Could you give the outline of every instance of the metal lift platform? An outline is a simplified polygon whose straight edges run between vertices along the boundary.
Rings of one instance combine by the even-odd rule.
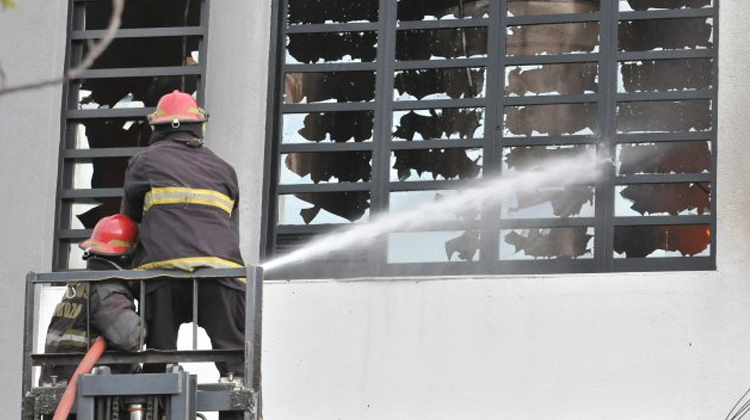
[[[191,272],[170,270],[79,271],[44,273],[29,272],[26,281],[26,299],[23,356],[23,395],[22,420],[51,419],[67,385],[65,381],[39,385],[33,383],[33,368],[48,365],[78,365],[83,357],[83,353],[32,353],[38,347],[35,341],[39,327],[46,329],[46,325],[39,325],[37,295],[42,286],[61,286],[71,282],[89,282],[111,280],[146,281],[150,279],[167,277],[193,282],[193,350],[144,350],[136,352],[105,351],[90,374],[79,375],[76,401],[70,414],[77,414],[77,420],[192,420],[205,417],[201,412],[235,412],[234,416],[247,420],[260,419],[261,403],[261,376],[260,372],[262,308],[262,268],[256,267],[223,269],[202,269]],[[245,345],[243,349],[197,350],[197,326],[199,281],[221,277],[243,278],[247,279],[245,319]],[[182,369],[181,363],[235,361],[244,360],[244,378],[228,376],[215,383],[197,384],[197,376]],[[167,373],[113,374],[107,366],[115,364],[141,364],[158,363],[167,364]],[[140,287],[139,303],[145,302],[145,287]],[[141,325],[145,325],[145,312],[140,310]],[[145,335],[141,334],[142,349]]]

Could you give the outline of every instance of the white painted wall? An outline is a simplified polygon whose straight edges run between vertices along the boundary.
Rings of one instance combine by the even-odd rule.
[[[60,134],[61,88],[56,86],[4,96],[0,96],[0,147],[0,253],[3,303],[0,307],[0,333],[3,343],[0,371],[2,375],[0,390],[0,401],[6,418],[20,418],[22,355],[23,310],[25,276],[29,270],[47,271],[51,268],[58,155]],[[0,9],[0,65],[5,72],[7,86],[53,78],[62,75],[65,52],[67,1],[20,0],[16,9]]]
[[[714,272],[478,278],[442,278],[268,282],[265,293],[263,360],[266,419],[389,419],[700,419],[723,418],[750,384],[750,284],[747,280],[750,224],[746,151],[750,56],[745,29],[750,19],[750,3],[745,0],[720,0],[720,66],[718,208],[718,270]],[[22,281],[26,271],[50,269],[60,110],[60,89],[54,88],[0,98],[0,196],[5,198],[0,221],[5,296],[0,333],[8,344],[0,363],[4,378],[0,398],[9,418],[18,418],[20,403]],[[207,144],[237,167],[242,184],[243,252],[248,263],[257,263],[260,225],[269,29],[270,1],[236,2],[212,1],[209,42],[206,108],[211,112]],[[12,81],[34,80],[57,74],[62,67],[65,39],[65,2],[20,1],[17,10],[0,10],[0,62]]]

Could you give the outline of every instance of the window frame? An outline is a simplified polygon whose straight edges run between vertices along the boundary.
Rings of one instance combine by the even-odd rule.
[[[669,10],[619,11],[619,2],[601,1],[599,12],[582,14],[507,16],[507,0],[490,1],[489,18],[399,22],[396,15],[397,0],[379,0],[379,21],[370,23],[316,24],[289,28],[286,23],[288,0],[274,0],[272,11],[270,81],[268,92],[268,107],[261,251],[261,261],[276,257],[277,236],[321,233],[330,230],[324,225],[276,225],[278,194],[308,191],[370,190],[370,212],[388,210],[388,195],[391,191],[449,185],[451,181],[393,182],[389,180],[390,152],[399,148],[464,147],[474,142],[483,149],[483,178],[501,172],[504,147],[582,144],[594,145],[599,153],[615,158],[618,144],[633,143],[710,141],[710,168],[708,173],[617,175],[613,165],[595,186],[595,210],[592,218],[504,220],[482,216],[483,232],[498,232],[493,235],[482,235],[479,261],[428,263],[385,264],[385,247],[370,250],[361,261],[315,261],[277,269],[267,274],[268,278],[325,278],[371,276],[469,275],[706,270],[716,270],[716,189],[718,74],[718,0],[713,0],[708,8]],[[593,259],[537,259],[525,261],[499,260],[500,228],[572,226],[584,224],[595,229]],[[503,132],[503,109],[506,105],[597,102],[599,131],[592,135],[528,137],[506,137]],[[456,142],[443,140],[412,142],[399,146],[391,137],[393,110],[456,107],[484,106],[484,136],[480,139]],[[710,182],[710,214],[666,216],[615,216],[615,188],[625,185],[669,183],[676,182]],[[375,109],[373,140],[368,143],[304,144],[281,144],[283,116],[287,111],[304,112],[354,109]],[[460,99],[424,102],[416,101],[393,102],[393,75],[400,69],[446,68],[454,64],[460,67],[486,66],[486,96],[481,99]],[[614,230],[620,226],[677,225],[710,225],[709,256],[678,257],[618,258],[614,256]],[[617,91],[618,65],[625,60],[704,58],[712,60],[711,88],[705,90],[623,93]],[[489,86],[504,86],[506,65],[576,63],[595,62],[598,66],[598,89],[594,94],[510,97]],[[369,150],[372,154],[372,178],[371,182],[303,185],[279,185],[280,156],[286,153],[309,151],[340,151]],[[703,99],[711,102],[711,129],[703,132],[661,133],[617,133],[617,104],[640,101],[673,101]],[[374,101],[365,103],[284,104],[283,78],[287,72],[374,70],[377,75]],[[397,30],[469,27],[486,25],[488,33],[487,58],[412,62],[394,59]],[[515,24],[599,22],[599,50],[593,53],[525,56],[505,56],[505,30]],[[686,18],[711,18],[712,45],[705,49],[662,50],[629,52],[618,50],[618,31],[621,21]],[[377,59],[368,63],[286,64],[287,33],[347,32],[377,30]]]
[[[79,76],[63,84],[61,120],[60,150],[58,161],[58,176],[55,206],[55,222],[52,266],[55,271],[70,270],[69,251],[74,244],[91,236],[93,229],[75,229],[70,226],[72,205],[66,205],[67,201],[84,200],[94,200],[98,198],[121,198],[123,193],[123,188],[96,188],[76,189],[72,184],[75,163],[89,163],[96,158],[129,158],[146,147],[123,147],[75,149],[75,124],[81,121],[101,119],[145,120],[147,115],[154,111],[155,107],[98,109],[77,109],[78,99],[76,95],[78,91],[73,86],[81,80],[97,78],[126,78],[172,76],[191,76],[196,78],[196,94],[198,103],[202,105],[204,98],[206,74],[209,6],[210,0],[198,0],[200,4],[199,26],[187,26],[119,28],[113,41],[130,38],[198,37],[200,59],[196,65],[153,67],[126,67],[99,69],[87,69]],[[86,3],[110,3],[109,0],[69,0],[66,47],[65,70],[78,66],[81,61],[85,44],[88,40],[101,39],[107,30],[85,29],[84,23]]]

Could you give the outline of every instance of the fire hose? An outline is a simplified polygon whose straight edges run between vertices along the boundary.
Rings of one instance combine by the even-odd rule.
[[[78,376],[86,373],[90,373],[93,367],[99,359],[106,348],[107,344],[103,337],[98,337],[84,357],[78,367],[73,374],[66,388],[55,412],[53,420],[66,420],[71,410],[76,397]]]

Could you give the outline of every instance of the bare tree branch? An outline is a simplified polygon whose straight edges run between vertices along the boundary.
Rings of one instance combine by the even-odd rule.
[[[108,47],[114,38],[121,24],[121,18],[125,0],[112,0],[112,12],[109,23],[104,36],[97,42],[92,44],[87,54],[82,61],[77,67],[68,70],[63,77],[5,88],[4,83],[6,76],[0,67],[0,96],[16,92],[40,88],[66,82],[77,78],[93,65],[95,61]]]

